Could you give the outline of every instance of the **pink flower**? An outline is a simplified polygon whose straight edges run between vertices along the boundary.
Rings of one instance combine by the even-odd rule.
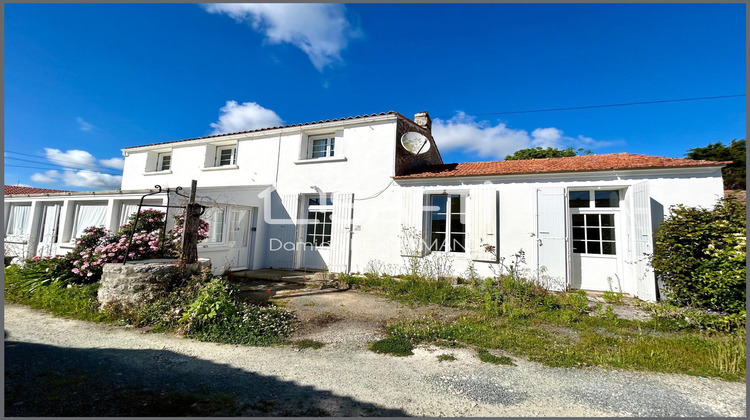
[[[77,268],[73,268],[71,271],[76,274],[79,274],[80,272]]]

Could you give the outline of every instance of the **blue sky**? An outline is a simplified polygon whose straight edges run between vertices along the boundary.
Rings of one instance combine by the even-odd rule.
[[[683,157],[689,148],[746,137],[745,97],[566,111],[488,115],[492,113],[739,94],[745,94],[745,4],[485,4],[481,5],[399,4],[298,5],[96,4],[5,4],[5,184],[79,190],[111,189],[119,187],[120,148],[285,123],[289,124],[393,110],[408,116],[426,110],[433,116],[435,137],[446,162],[498,160],[517,149],[536,146],[583,147],[597,153],[624,152]]]

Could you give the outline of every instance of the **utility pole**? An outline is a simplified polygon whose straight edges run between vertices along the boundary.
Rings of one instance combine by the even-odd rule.
[[[199,219],[202,207],[200,204],[195,203],[195,199],[197,186],[197,180],[192,180],[191,185],[190,197],[186,209],[184,218],[183,233],[181,251],[178,264],[183,265],[197,262],[198,256],[197,248]]]

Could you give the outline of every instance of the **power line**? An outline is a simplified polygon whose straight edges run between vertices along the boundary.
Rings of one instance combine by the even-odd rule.
[[[85,170],[94,171],[107,174],[114,175],[120,175],[120,173],[98,167],[94,169],[84,168],[79,168],[56,164],[25,159],[5,156],[5,159],[15,160],[33,163],[39,165],[46,165],[47,167],[42,169],[49,169],[76,170]],[[5,166],[10,166],[9,164]],[[41,169],[43,168],[36,168]]]
[[[21,159],[21,158],[5,156],[5,159],[11,159],[39,164],[59,166],[62,167],[76,169],[86,169],[88,168],[96,170],[100,172],[113,171],[113,169],[107,168],[103,168],[99,166],[95,165],[85,164],[74,162],[69,160],[65,160],[50,158],[46,158],[36,155],[27,154],[13,151],[6,151],[6,153],[9,153],[33,157],[39,159],[45,159],[52,162],[58,162],[71,164],[70,166],[62,164],[52,164],[45,161],[33,160]]]
[[[52,169],[49,167],[38,167],[22,165],[15,165],[5,164],[4,167],[15,167],[31,169],[48,170]],[[115,176],[119,176],[122,174],[111,173],[107,173],[101,172],[104,174]],[[76,169],[74,168],[69,168],[65,167],[68,169]]]
[[[495,115],[512,114],[529,113],[544,112],[561,111],[585,109],[612,107],[626,106],[650,104],[674,102],[690,101],[707,100],[747,96],[744,94],[738,94],[736,95],[731,95],[691,98],[673,99],[661,100],[611,104],[595,105],[572,107],[541,109],[533,110],[511,111],[485,113],[471,114],[476,116]],[[441,116],[436,118],[451,118],[454,116]]]

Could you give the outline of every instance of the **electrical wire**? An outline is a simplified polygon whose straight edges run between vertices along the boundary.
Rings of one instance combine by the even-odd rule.
[[[690,101],[707,100],[747,96],[744,94],[738,94],[736,95],[729,95],[705,97],[674,99],[625,103],[609,104],[572,107],[555,108],[531,110],[494,112],[471,114],[475,116],[498,115],[510,114],[531,113],[544,112],[561,111],[585,109],[611,107],[628,106],[650,104],[675,102]],[[437,116],[436,118],[451,118],[454,116]]]
[[[45,159],[49,161],[73,164],[76,168],[83,169],[88,168],[95,169],[99,171],[108,170],[111,169],[105,169],[97,165],[85,164],[75,162],[68,160],[58,159],[52,158],[29,154],[13,151],[7,150],[4,152],[8,153],[32,157],[39,159]],[[10,159],[23,160],[23,159],[5,156],[6,159]],[[33,163],[47,163],[45,162],[31,161],[25,160]],[[61,166],[67,166],[65,165],[58,165]]]
[[[77,167],[72,167],[63,165],[25,159],[6,156],[5,159],[15,160],[20,161],[33,163],[39,165],[47,165],[47,168],[34,168],[37,169],[51,169],[74,170],[84,170],[95,171],[106,174],[115,175],[120,175],[121,173],[97,167],[93,169]],[[15,166],[13,165],[4,165],[7,166]]]

